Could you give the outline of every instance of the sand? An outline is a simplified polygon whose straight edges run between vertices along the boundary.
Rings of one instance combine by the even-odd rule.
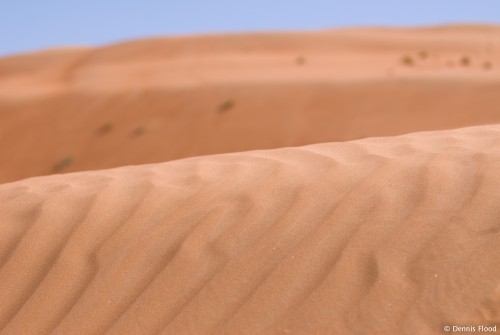
[[[444,325],[491,325],[500,322],[500,126],[494,125],[446,131],[417,133],[398,137],[374,138],[342,143],[329,143],[302,147],[200,157],[160,164],[33,178],[0,186],[1,247],[0,254],[0,325],[2,334],[272,334],[442,334]]]
[[[480,327],[500,324],[500,27],[464,25],[413,29],[351,29],[319,32],[185,37],[133,41],[105,47],[50,50],[0,59],[0,299],[0,334],[7,334],[196,334],[289,334],[382,335],[445,334],[445,327]]]
[[[392,136],[418,131],[450,129],[467,126],[500,123],[500,28],[492,26],[451,26],[416,29],[350,29],[319,32],[178,37],[133,41],[98,48],[54,50],[0,59],[0,157],[8,157],[0,167],[0,183],[57,172],[72,172],[167,161],[194,156],[262,149],[268,149],[356,139],[373,136]],[[70,156],[71,164],[61,165]],[[408,56],[412,64],[404,63]],[[465,56],[468,65],[461,64]]]

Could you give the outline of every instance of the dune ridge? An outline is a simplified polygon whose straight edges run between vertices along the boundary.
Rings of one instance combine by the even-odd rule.
[[[500,323],[500,149],[500,124],[445,131],[415,133],[397,137],[371,138],[348,142],[190,158],[166,163],[32,178],[0,185],[0,333],[5,334],[356,334],[442,334],[444,325],[491,324]]]

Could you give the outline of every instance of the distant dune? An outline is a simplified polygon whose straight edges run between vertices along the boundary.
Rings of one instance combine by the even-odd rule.
[[[500,27],[467,25],[404,29],[363,28],[307,33],[259,34],[170,38],[135,41],[94,49],[57,49],[0,59],[0,303],[0,334],[59,334],[63,335],[126,334],[250,334],[421,335],[446,333],[446,327],[500,327]]]
[[[200,155],[295,146],[376,136],[396,135],[416,131],[447,129],[500,122],[500,28],[487,26],[451,26],[416,29],[352,29],[307,33],[261,34],[171,38],[134,41],[96,49],[55,50],[0,59],[0,157],[8,157],[0,167],[0,183],[39,175],[159,162]]]
[[[286,334],[442,334],[444,325],[494,325],[500,318],[500,126],[486,126],[448,131],[418,133],[399,137],[375,138],[350,142],[193,158],[168,163],[29,179],[0,186],[1,247],[0,252],[0,322],[1,334]]]

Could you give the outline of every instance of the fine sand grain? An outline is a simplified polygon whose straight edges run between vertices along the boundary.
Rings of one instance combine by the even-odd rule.
[[[160,164],[33,178],[0,186],[0,334],[256,334],[443,334],[444,325],[487,325],[500,323],[500,125],[485,126],[290,148],[191,158]]]

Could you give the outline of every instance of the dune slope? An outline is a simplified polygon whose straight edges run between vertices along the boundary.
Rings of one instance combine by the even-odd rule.
[[[442,334],[443,325],[496,324],[500,319],[500,125],[451,130],[273,150],[191,158],[162,164],[34,178],[0,186],[0,326],[2,334],[323,334]]]
[[[48,51],[0,58],[0,183],[41,175],[159,162],[194,156],[358,139],[363,137],[398,135],[410,132],[447,129],[500,122],[500,26],[454,26],[414,29],[351,29],[305,33],[280,33],[179,37],[133,41],[97,48]]]

